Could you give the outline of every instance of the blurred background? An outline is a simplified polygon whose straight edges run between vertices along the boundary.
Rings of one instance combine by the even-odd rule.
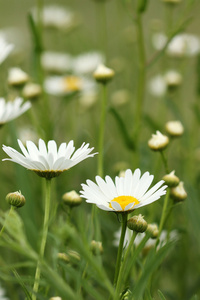
[[[167,121],[178,120],[184,125],[184,135],[178,138],[171,138],[166,154],[170,171],[174,170],[183,183],[188,194],[186,201],[175,206],[165,227],[178,230],[180,238],[175,247],[162,265],[153,282],[154,296],[157,300],[157,289],[162,290],[167,299],[193,300],[200,299],[200,238],[200,134],[199,130],[200,120],[200,58],[199,1],[182,0],[176,5],[169,5],[160,0],[148,1],[147,9],[142,16],[146,62],[146,79],[144,87],[144,102],[140,135],[136,149],[132,148],[129,142],[133,136],[135,128],[137,91],[139,82],[139,64],[140,50],[138,46],[138,33],[135,21],[135,1],[118,0],[98,1],[93,0],[43,1],[44,7],[52,5],[68,12],[69,23],[64,25],[41,27],[41,44],[34,34],[30,16],[37,18],[36,5],[41,1],[21,0],[0,0],[0,35],[16,47],[0,68],[0,96],[10,100],[18,95],[24,97],[23,92],[8,84],[9,69],[15,67],[20,68],[29,75],[31,81],[42,86],[44,93],[36,99],[32,100],[32,111],[5,125],[0,132],[1,143],[17,148],[17,137],[36,141],[41,137],[46,140],[53,139],[59,144],[73,139],[77,148],[84,142],[89,143],[98,151],[99,122],[101,105],[101,86],[96,83],[92,75],[98,64],[103,63],[115,71],[115,76],[108,86],[108,105],[106,123],[104,150],[104,173],[114,177],[127,168],[134,169],[138,167],[155,175],[155,180],[159,180],[166,174],[160,154],[150,150],[147,143],[153,133],[158,130],[167,135],[165,125]],[[43,218],[41,178],[19,166],[8,162],[1,162],[0,172],[1,192],[1,210],[8,210],[8,204],[3,200],[10,191],[21,190],[28,202],[19,212],[23,219],[29,243],[35,248]],[[97,157],[76,166],[53,181],[53,205],[58,207],[58,211],[63,214],[61,197],[64,193],[73,189],[79,192],[81,183],[89,179],[93,180],[97,173]],[[114,233],[120,226],[116,216],[99,211],[104,251],[103,261],[105,265],[109,263],[108,274],[112,276],[115,263],[113,256],[117,250],[113,247]],[[168,50],[160,51],[163,46],[163,35],[168,38],[182,33],[192,35],[193,39],[185,41],[186,55]],[[139,210],[148,222],[159,223],[164,199]],[[92,208],[83,201],[81,208],[72,211],[72,218],[76,224],[79,217],[84,224],[88,219]],[[54,81],[48,82],[48,78],[72,76],[64,81],[66,86],[58,92],[54,90]],[[172,70],[180,75],[178,82],[166,78],[166,73]],[[64,54],[64,60],[57,62],[55,56],[48,59],[47,52]],[[11,300],[22,299],[16,295],[7,293]],[[79,76],[84,88],[79,91]],[[0,159],[5,158],[5,154],[1,150]],[[10,256],[3,251],[1,255]],[[4,283],[7,289],[10,283]]]

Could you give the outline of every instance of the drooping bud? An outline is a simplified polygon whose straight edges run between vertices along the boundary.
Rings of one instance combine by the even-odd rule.
[[[175,171],[170,172],[172,173],[167,174],[162,178],[168,186],[169,187],[175,187],[179,184],[180,180],[175,174]]]
[[[96,81],[104,84],[111,80],[115,74],[115,73],[112,69],[108,68],[102,64],[98,66],[96,70],[93,74],[93,76],[96,80]]]
[[[161,133],[160,131],[156,131],[156,134],[152,134],[152,138],[148,141],[148,144],[149,148],[155,151],[160,151],[166,148],[169,142],[169,138]]]
[[[67,206],[74,207],[80,205],[82,203],[82,199],[76,191],[72,190],[72,191],[65,193],[62,197],[64,204],[69,205]]]
[[[90,246],[91,252],[92,250],[93,255],[98,256],[96,255],[101,255],[103,252],[102,242],[98,241],[92,240]]]
[[[184,131],[184,129],[182,123],[179,121],[170,121],[166,123],[165,128],[168,134],[172,136],[173,137],[177,137],[182,136],[182,135]]]
[[[187,198],[187,193],[184,188],[184,183],[182,182],[180,182],[177,186],[171,189],[171,193],[170,194],[172,198],[173,198],[175,202],[181,202]]]
[[[14,192],[7,194],[6,199],[6,200],[10,205],[18,208],[24,206],[25,202],[26,202],[25,198],[21,193],[21,191],[17,192],[19,191],[15,192]]]
[[[36,99],[41,95],[42,91],[41,86],[39,84],[31,83],[27,83],[24,87],[22,91],[22,93],[23,97],[24,97],[31,100],[34,99]]]
[[[8,79],[8,83],[10,86],[19,87],[23,86],[29,79],[29,78],[28,74],[24,72],[24,71],[19,68],[12,68],[9,70]]]
[[[134,231],[138,233],[141,233],[146,231],[148,225],[146,221],[145,221],[143,216],[140,213],[138,216],[134,216],[132,217],[128,220],[127,225],[129,229]]]
[[[155,224],[148,224],[147,229],[146,231],[150,233],[150,237],[153,239],[156,239],[157,238],[159,233],[158,226]]]

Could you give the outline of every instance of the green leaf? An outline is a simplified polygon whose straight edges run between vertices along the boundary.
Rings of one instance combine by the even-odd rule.
[[[13,269],[13,273],[17,280],[21,286],[28,300],[32,300],[32,298],[27,288],[26,287],[26,286],[18,273],[15,269]]]
[[[124,122],[121,117],[116,110],[112,107],[110,107],[109,111],[114,117],[117,123],[121,133],[121,135],[125,145],[126,145],[129,150],[135,150],[135,145],[133,141],[130,137],[125,125]]]
[[[158,295],[159,293],[160,300],[166,300],[166,299],[163,294],[159,289],[158,291]]]
[[[141,299],[143,295],[147,285],[149,279],[152,273],[157,269],[164,259],[169,252],[171,250],[175,243],[173,242],[169,242],[161,248],[156,252],[154,248],[150,251],[143,269],[143,271],[139,280],[135,283],[135,287],[133,290],[134,299],[138,299],[137,300]]]

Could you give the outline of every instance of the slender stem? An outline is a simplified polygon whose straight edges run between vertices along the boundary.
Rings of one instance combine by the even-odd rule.
[[[165,155],[163,151],[160,151],[161,156],[162,158],[166,173],[167,173],[168,175],[169,171],[167,160]]]
[[[3,233],[6,227],[7,220],[12,212],[13,211],[17,208],[11,205],[9,212],[6,218],[3,226],[0,232],[0,238]]]
[[[107,86],[108,85],[104,84],[102,86],[102,95],[101,112],[100,125],[99,134],[98,149],[99,153],[98,158],[98,171],[97,169],[98,175],[102,177],[104,172],[103,171],[103,150],[104,142],[105,124],[106,115],[107,101]]]
[[[142,16],[139,12],[136,17],[137,32],[138,42],[139,66],[138,64],[139,70],[139,77],[138,82],[137,99],[135,115],[135,128],[134,137],[136,144],[138,139],[141,127],[142,115],[143,106],[144,102],[145,90],[146,68],[146,60],[145,49],[144,38],[142,22]]]
[[[32,300],[36,300],[36,294],[38,291],[39,287],[39,283],[41,271],[41,262],[44,256],[44,254],[46,243],[47,238],[49,221],[50,207],[50,198],[51,184],[51,180],[46,179],[46,186],[45,205],[45,210],[43,228],[42,239],[40,247],[40,254],[39,252],[40,257],[37,266],[35,276],[35,280],[33,288],[33,291]]]
[[[115,271],[114,282],[114,287],[117,284],[119,273],[121,265],[122,256],[124,241],[126,231],[127,223],[127,214],[125,213],[120,214],[122,215],[122,220],[121,235],[119,245],[117,257],[117,259]]]
[[[169,201],[170,189],[168,188],[164,201],[164,203],[162,213],[160,222],[159,227],[159,231],[157,239],[159,239],[161,233],[165,222],[166,220],[166,216],[168,215],[169,207]]]
[[[138,232],[133,232],[132,236],[127,249],[124,256],[123,262],[122,262],[116,286],[116,288],[114,300],[117,300],[119,297],[120,292],[121,288],[122,285],[124,280],[123,280],[126,269],[128,259],[130,255],[132,247],[133,247],[134,241],[136,237],[137,233]]]

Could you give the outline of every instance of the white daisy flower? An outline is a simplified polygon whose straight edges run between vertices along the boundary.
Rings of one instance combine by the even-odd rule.
[[[75,14],[70,10],[64,7],[56,5],[47,5],[49,6],[45,6],[42,13],[42,19],[44,27],[49,28],[55,28],[61,30],[67,30],[76,25],[77,22]],[[37,11],[34,7],[33,12],[33,16],[36,21],[37,19]]]
[[[69,72],[72,68],[72,59],[71,55],[65,53],[49,51],[46,51],[42,54],[41,59],[41,63],[44,69],[45,70],[49,72],[62,73]]]
[[[47,93],[54,96],[64,96],[69,95],[75,92],[82,92],[94,90],[95,86],[94,82],[93,81],[86,78],[75,76],[50,76],[45,79],[44,84],[44,88]]]
[[[16,118],[25,112],[31,107],[31,103],[28,101],[24,103],[22,98],[17,98],[13,101],[10,101],[6,102],[4,98],[0,98],[0,126]]]
[[[96,184],[90,180],[86,180],[87,184],[82,184],[83,189],[80,193],[83,198],[86,198],[86,202],[96,204],[100,209],[108,211],[120,212],[130,212],[136,209],[149,204],[159,199],[162,195],[166,194],[167,185],[161,186],[164,182],[163,180],[160,181],[155,185],[148,191],[147,191],[153,180],[154,176],[149,174],[149,172],[145,172],[141,177],[141,173],[140,169],[136,169],[133,174],[129,168],[125,173],[124,177],[115,176],[115,184],[109,176],[105,176],[105,182],[100,176],[96,176]]]
[[[4,61],[13,49],[14,47],[14,45],[12,44],[7,43],[5,39],[2,37],[0,37],[0,64]]]
[[[50,179],[59,175],[66,170],[67,170],[89,157],[92,157],[97,153],[89,154],[94,148],[89,148],[89,144],[83,143],[80,148],[75,151],[74,142],[72,139],[68,144],[64,143],[61,144],[57,150],[57,145],[54,140],[50,140],[46,146],[45,142],[41,139],[39,139],[38,147],[31,141],[26,141],[26,149],[20,139],[18,139],[18,143],[23,155],[14,149],[10,147],[3,145],[3,149],[7,154],[10,158],[3,159],[3,161],[8,160],[15,162],[19,164],[28,169],[35,171],[39,176],[44,177]]]
[[[93,51],[91,52],[84,53],[79,55],[73,59],[73,63],[72,67],[75,74],[82,74],[93,73],[99,65],[104,63],[105,62],[105,58],[102,53]]]

